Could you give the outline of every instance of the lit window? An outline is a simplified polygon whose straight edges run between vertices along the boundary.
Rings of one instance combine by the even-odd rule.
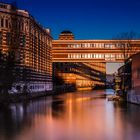
[[[102,42],[101,44],[101,48],[104,48],[104,44]]]
[[[85,44],[82,44],[83,49],[85,46]]]
[[[88,54],[85,54],[85,58],[88,58]]]
[[[2,17],[1,22],[1,27],[4,27],[4,19]]]
[[[101,44],[99,42],[98,47],[99,48],[101,48]]]
[[[98,54],[96,54],[96,58],[98,58]]]
[[[98,58],[101,58],[101,54],[98,54]]]
[[[118,54],[118,58],[122,58],[122,55],[120,54]]]
[[[90,48],[90,43],[87,43],[87,47]]]
[[[74,55],[73,53],[72,58],[75,58],[75,54]]]
[[[110,58],[110,54],[105,54],[106,59],[107,58]]]

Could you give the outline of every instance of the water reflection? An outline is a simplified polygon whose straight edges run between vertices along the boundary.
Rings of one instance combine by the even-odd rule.
[[[66,94],[53,97],[48,97],[37,100],[31,101],[26,103],[14,104],[4,107],[0,107],[0,140],[95,140],[138,140],[140,136],[139,132],[140,128],[140,121],[139,117],[140,113],[140,107],[135,105],[130,104],[113,102],[109,102],[104,98],[96,98],[100,95],[104,93],[104,91],[100,91],[96,92],[95,91],[91,92],[79,92]]]

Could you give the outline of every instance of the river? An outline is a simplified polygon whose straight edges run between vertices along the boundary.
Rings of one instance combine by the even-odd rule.
[[[4,107],[0,106],[0,140],[140,140],[140,106],[128,103],[122,103],[109,101],[105,98],[99,98],[101,94],[108,93],[108,91],[97,91],[79,92],[63,94],[55,96],[50,96],[43,98],[38,99],[24,103],[11,104],[11,105]]]

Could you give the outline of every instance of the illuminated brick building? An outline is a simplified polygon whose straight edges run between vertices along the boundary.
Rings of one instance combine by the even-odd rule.
[[[16,7],[9,4],[0,3],[0,49],[5,53],[7,52],[9,48],[14,50],[16,56],[16,60],[17,66],[19,73],[15,78],[15,82],[12,89],[19,90],[16,92],[23,92],[23,89],[27,89],[29,93],[30,92],[37,92],[48,91],[52,90],[52,57],[51,53],[52,47],[52,38],[49,29],[45,29],[26,11],[17,9]]]
[[[109,62],[124,62],[124,57],[128,57],[137,52],[140,51],[140,41],[138,40],[131,40],[131,42],[126,40],[75,40],[73,35],[72,32],[68,31],[64,31],[60,33],[59,40],[53,40],[53,47],[52,52],[53,62],[54,76],[61,77],[64,82],[68,84],[75,84],[76,88],[79,89],[89,89],[93,88],[98,85],[99,86],[104,86],[106,83],[106,63]],[[123,50],[120,48],[120,44],[124,45],[125,49],[128,45],[129,42],[129,45],[133,46],[134,49],[129,50],[124,56]]]

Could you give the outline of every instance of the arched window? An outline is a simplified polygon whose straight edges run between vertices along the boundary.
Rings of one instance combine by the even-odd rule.
[[[2,44],[2,32],[0,32],[0,47]]]
[[[4,27],[4,20],[5,19],[1,18],[1,27]]]
[[[9,28],[8,23],[8,19],[5,19],[5,27],[8,28]]]

